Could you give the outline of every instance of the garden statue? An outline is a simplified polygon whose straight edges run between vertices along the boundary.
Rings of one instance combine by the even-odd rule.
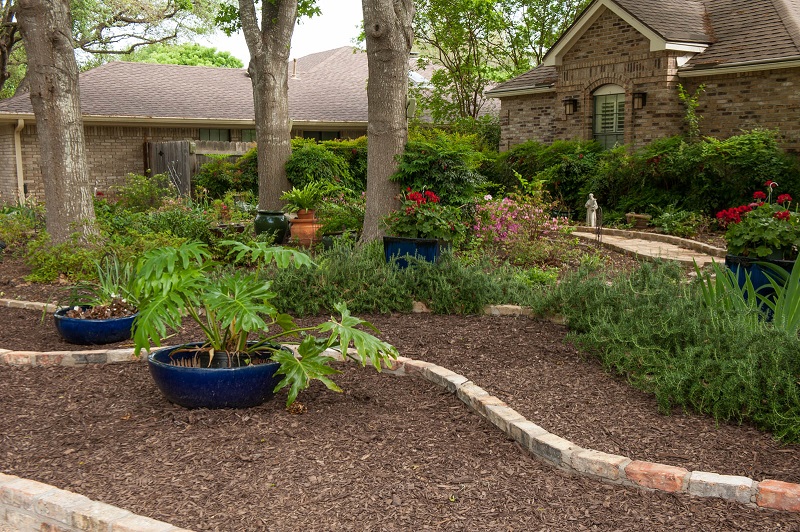
[[[598,208],[598,204],[593,195],[594,194],[589,193],[589,198],[585,205],[587,212],[586,222],[589,227],[596,227],[596,212]]]

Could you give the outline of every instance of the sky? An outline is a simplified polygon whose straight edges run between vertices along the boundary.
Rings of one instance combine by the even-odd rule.
[[[301,57],[314,53],[344,46],[352,45],[353,39],[359,35],[361,22],[363,18],[361,0],[318,0],[317,4],[322,11],[322,15],[303,20],[300,24],[295,27],[291,46],[290,59]],[[227,51],[241,60],[245,66],[249,63],[249,53],[242,33],[234,34],[230,38],[220,32],[205,44],[214,47],[221,51]]]

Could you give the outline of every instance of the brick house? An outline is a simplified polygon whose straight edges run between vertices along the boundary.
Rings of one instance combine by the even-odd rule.
[[[244,70],[219,68],[120,62],[112,62],[80,74],[81,103],[92,186],[103,189],[122,180],[129,172],[144,173],[148,168],[147,146],[149,142],[180,140],[198,140],[248,142],[256,140],[251,81]],[[367,56],[348,46],[299,58],[289,63],[289,109],[293,124],[292,135],[321,139],[352,138],[365,135],[367,130]],[[0,101],[0,203],[14,203],[23,191],[42,199],[43,190],[36,125],[28,93]]]
[[[691,96],[702,83],[706,89],[699,97],[700,133],[723,138],[757,127],[778,129],[783,147],[800,153],[800,0],[594,0],[549,50],[540,66],[487,92],[501,101],[502,150],[531,139],[547,143],[560,139],[595,139],[607,146],[623,143],[639,147],[652,140],[685,132],[685,108],[677,95],[679,83]]]

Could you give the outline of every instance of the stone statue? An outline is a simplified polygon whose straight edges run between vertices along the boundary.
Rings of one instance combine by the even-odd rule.
[[[589,193],[589,198],[585,205],[587,212],[586,222],[589,227],[596,227],[596,212],[598,208],[598,204],[593,195],[594,194]]]

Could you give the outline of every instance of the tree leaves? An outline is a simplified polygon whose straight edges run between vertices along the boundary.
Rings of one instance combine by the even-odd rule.
[[[331,380],[326,376],[341,372],[327,365],[335,359],[321,354],[328,348],[328,342],[309,335],[305,337],[298,347],[299,358],[292,353],[283,350],[279,351],[270,358],[282,365],[276,372],[285,376],[276,386],[274,390],[276,392],[289,385],[287,401],[287,406],[291,405],[295,400],[299,392],[308,388],[312,380],[319,380],[330,390],[338,392],[343,391]]]

